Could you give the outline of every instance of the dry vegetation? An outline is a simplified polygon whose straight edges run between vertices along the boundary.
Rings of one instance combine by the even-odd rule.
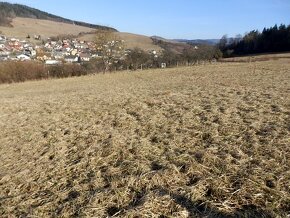
[[[219,61],[226,62],[248,62],[265,61],[273,60],[284,59],[290,59],[290,53],[272,53],[268,54],[252,55],[251,55],[239,57],[225,58]]]
[[[160,46],[156,45],[154,45],[153,41],[150,37],[142,35],[135,34],[122,32],[116,32],[115,34],[117,38],[119,38],[125,41],[124,46],[126,47],[124,48],[130,49],[139,48],[143,50],[148,51],[152,50],[161,51],[162,49]],[[78,38],[89,41],[94,41],[95,39],[95,35],[93,34],[87,34]]]
[[[38,80],[52,78],[63,78],[91,74],[92,72],[91,70],[87,70],[84,66],[73,64],[66,64],[54,66],[46,66],[42,63],[30,61],[24,62],[9,61],[5,62],[1,62],[0,69],[0,84],[4,83],[23,82],[29,80]]]
[[[153,50],[160,51],[162,50],[160,46],[154,44],[151,38],[147,36],[135,34],[130,33],[118,32],[117,31],[116,35],[122,39],[125,40],[125,44],[126,48],[133,49],[136,47],[146,51]]]
[[[128,72],[64,79],[28,82],[0,86],[0,217],[189,217],[287,217],[290,213],[290,162],[289,140],[290,122],[289,118],[290,64],[288,59],[251,63],[226,63],[175,69],[134,72]]]
[[[32,38],[34,34],[39,35],[44,39],[48,37],[66,34],[69,35],[76,35],[82,32],[90,32],[95,30],[90,28],[64,23],[51,21],[47,20],[43,20],[28,18],[23,18],[17,17],[13,19],[12,23],[11,23],[13,27],[0,27],[1,32],[8,37],[17,37],[24,38],[29,34]]]
[[[95,30],[90,28],[64,23],[51,21],[47,20],[42,20],[29,18],[25,18],[15,17],[11,23],[13,27],[0,27],[0,31],[8,37],[18,37],[24,39],[29,34],[32,38],[29,40],[36,42],[32,39],[34,34],[39,35],[44,39],[48,37],[62,35],[77,35],[80,33],[86,33],[95,32]],[[158,46],[153,44],[152,38],[146,36],[135,34],[119,32],[116,32],[117,37],[121,39],[125,40],[125,48],[132,49],[136,47],[146,50],[152,50],[161,51],[162,49]],[[95,40],[95,34],[85,34],[77,38],[82,40],[93,41]]]

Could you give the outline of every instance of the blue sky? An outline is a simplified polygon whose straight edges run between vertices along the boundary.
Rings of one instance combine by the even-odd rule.
[[[115,28],[123,32],[128,32],[141,34],[149,36],[156,35],[171,39],[175,38],[198,39],[221,38],[222,35],[234,36],[237,34],[243,34],[248,31],[255,29],[261,30],[265,27],[269,27],[280,23],[290,24],[290,0],[82,0],[78,1],[64,0],[52,0],[48,1],[36,0],[13,0],[8,2],[24,4],[41,10],[67,18],[83,21],[95,24],[107,25]]]

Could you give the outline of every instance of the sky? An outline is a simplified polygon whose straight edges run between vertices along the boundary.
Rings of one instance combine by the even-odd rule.
[[[270,27],[276,24],[290,24],[290,0],[82,0],[78,1],[66,0],[52,0],[48,1],[36,0],[5,0],[8,2],[22,4],[60,16],[71,19],[85,22],[113,27],[122,32],[127,32],[151,36],[155,35],[170,39],[219,39],[225,34],[231,37],[240,34],[244,34],[252,30],[257,29],[261,31],[264,27]]]

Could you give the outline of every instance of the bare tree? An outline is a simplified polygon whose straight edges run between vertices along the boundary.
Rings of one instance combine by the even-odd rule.
[[[109,71],[111,67],[114,63],[119,61],[123,54],[124,47],[123,42],[116,34],[115,32],[105,30],[101,30],[96,33],[95,42],[95,44],[96,50],[104,66],[104,72],[105,72]]]
[[[130,52],[127,56],[126,60],[128,65],[129,65],[131,69],[136,70],[140,67],[141,69],[147,65],[150,60],[150,55],[148,53],[141,49],[137,47],[130,51]]]

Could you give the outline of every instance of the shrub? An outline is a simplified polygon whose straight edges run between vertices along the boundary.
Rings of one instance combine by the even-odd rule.
[[[23,82],[29,80],[37,80],[51,78],[61,78],[68,77],[85,75],[90,73],[91,71],[87,69],[83,66],[75,64],[70,64],[51,66],[46,66],[41,63],[37,62],[3,62],[0,66],[0,83]]]

